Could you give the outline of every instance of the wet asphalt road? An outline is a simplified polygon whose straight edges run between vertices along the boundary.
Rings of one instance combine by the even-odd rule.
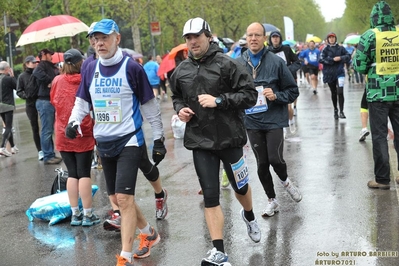
[[[393,180],[390,190],[369,190],[366,185],[367,181],[373,178],[372,146],[370,137],[363,143],[358,142],[360,128],[360,101],[363,91],[363,85],[345,84],[345,112],[348,119],[334,120],[329,88],[319,84],[319,94],[315,97],[310,89],[301,86],[297,107],[299,114],[295,117],[297,130],[296,135],[289,134],[285,144],[284,156],[287,163],[289,176],[302,192],[303,200],[299,203],[293,202],[278,182],[277,176],[273,173],[277,195],[280,205],[280,212],[273,217],[265,219],[259,216],[267,200],[256,174],[255,159],[251,151],[247,156],[253,191],[254,210],[262,231],[261,243],[253,243],[247,235],[246,227],[239,214],[241,207],[235,199],[231,188],[221,190],[221,203],[225,216],[225,246],[231,264],[235,266],[258,265],[298,266],[321,265],[375,265],[382,266],[399,265],[399,244],[398,189]],[[8,158],[0,157],[0,239],[0,265],[90,265],[115,265],[115,254],[119,254],[121,245],[119,233],[104,231],[101,224],[89,228],[71,227],[68,220],[52,226],[38,219],[30,223],[24,213],[35,199],[48,195],[54,178],[56,165],[45,165],[37,160],[37,154],[32,139],[29,123],[24,112],[19,112],[14,115],[15,139],[21,153]],[[169,213],[165,221],[155,221],[155,204],[152,188],[140,173],[136,193],[137,200],[149,222],[159,231],[162,241],[152,249],[150,258],[134,261],[138,266],[188,266],[199,265],[211,245],[204,218],[202,197],[197,194],[199,187],[192,162],[191,153],[184,148],[181,140],[174,140],[169,120],[174,113],[170,99],[161,103],[168,152],[166,158],[159,166],[164,187],[169,191]],[[95,212],[104,220],[110,210],[102,170],[92,169],[92,182],[100,187],[94,198]],[[145,131],[149,146],[152,142],[151,130],[146,122]],[[397,168],[396,156],[391,154],[392,170]],[[395,169],[392,173],[392,180],[398,174]],[[392,153],[393,144],[391,139],[389,145]]]

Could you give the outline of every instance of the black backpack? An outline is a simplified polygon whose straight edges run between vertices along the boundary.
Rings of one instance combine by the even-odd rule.
[[[38,96],[39,89],[39,85],[36,78],[33,74],[31,74],[29,80],[25,86],[25,94],[27,98],[32,98],[36,99]]]
[[[56,168],[55,171],[57,174],[53,182],[51,189],[51,194],[55,194],[65,190],[67,189],[67,183],[68,175],[68,171],[65,171],[61,168]]]

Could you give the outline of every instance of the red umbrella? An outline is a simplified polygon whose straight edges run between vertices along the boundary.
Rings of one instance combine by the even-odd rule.
[[[167,54],[163,59],[159,67],[157,74],[159,77],[163,77],[165,73],[167,73],[172,70],[176,67],[176,64],[174,58],[170,58],[170,54]]]
[[[56,64],[57,63],[63,62],[64,60],[64,56],[63,58],[64,53],[59,52],[55,52],[52,56],[52,63]],[[36,57],[36,59],[39,63],[40,60],[39,57]]]
[[[48,41],[54,39],[64,37],[70,37],[82,32],[87,32],[89,28],[85,23],[74,17],[67,15],[54,15],[56,16],[51,16],[40,19],[34,22],[27,27],[19,39],[16,46],[22,46],[28,44]]]
[[[64,61],[64,53],[59,52],[55,52],[52,56],[52,63],[59,63]]]
[[[184,50],[188,50],[187,45],[188,44],[185,43],[181,44],[173,48],[172,49],[169,54],[169,57],[173,59],[175,58],[176,54],[180,51]]]

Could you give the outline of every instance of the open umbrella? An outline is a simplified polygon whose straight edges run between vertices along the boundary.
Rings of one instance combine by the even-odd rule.
[[[308,37],[306,40],[306,42],[314,41],[316,43],[320,43],[322,42],[321,38],[316,36],[311,36],[313,37]]]
[[[360,40],[360,35],[351,35],[347,37],[346,37],[344,41],[344,44],[358,44]]]
[[[176,64],[175,59],[170,57],[168,53],[162,60],[158,69],[157,75],[160,77],[163,77],[164,75],[165,74],[172,70],[176,67]]]
[[[292,40],[286,40],[281,43],[284,45],[290,45],[288,46],[292,47],[296,45],[296,41]]]
[[[174,59],[179,51],[186,50],[188,50],[187,45],[186,43],[183,43],[173,48],[172,49],[169,53],[169,57],[172,59]]]
[[[43,18],[36,21],[29,25],[22,34],[17,43],[16,46],[21,46],[33,43],[43,42],[58,38],[65,37],[70,37],[82,32],[87,32],[89,28],[85,23],[74,17],[67,15],[56,15]]]
[[[55,63],[59,63],[64,61],[64,53],[59,52],[55,52],[52,56],[52,63],[57,64]]]
[[[274,25],[265,23],[265,24],[262,25],[264,26],[266,33],[266,35],[269,36],[272,31],[280,31],[280,29],[275,26]]]
[[[142,54],[135,51],[131,49],[127,48],[121,48],[121,50],[127,53],[134,59],[142,58],[143,56]]]
[[[54,64],[59,63],[64,61],[64,53],[60,52],[54,52],[54,54],[52,56],[52,63]],[[36,56],[36,59],[39,63],[40,59],[40,58]]]

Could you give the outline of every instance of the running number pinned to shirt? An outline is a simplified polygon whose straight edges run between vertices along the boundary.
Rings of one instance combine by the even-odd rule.
[[[232,169],[235,179],[238,189],[240,189],[247,184],[249,180],[249,176],[248,167],[246,162],[243,155],[243,157],[241,157],[239,161],[233,164],[231,164]]]
[[[94,107],[95,119],[96,123],[120,123],[121,121],[121,100],[118,98],[111,98],[107,99],[98,99],[94,100]]]
[[[245,113],[248,114],[252,114],[257,113],[264,112],[268,110],[268,107],[266,99],[264,95],[263,94],[264,87],[262,86],[258,86],[255,88],[258,92],[258,96],[257,100],[256,105],[250,108],[245,110]]]
[[[338,86],[340,87],[344,87],[345,77],[338,77]]]

